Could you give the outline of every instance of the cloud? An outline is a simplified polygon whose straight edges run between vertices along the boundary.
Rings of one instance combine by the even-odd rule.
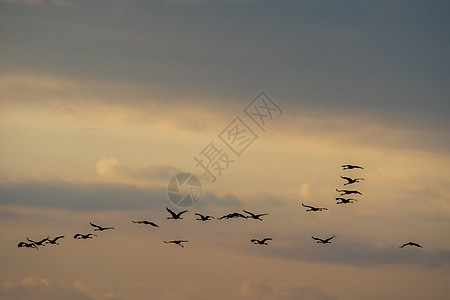
[[[299,299],[306,300],[336,300],[337,298],[322,290],[312,287],[289,283],[285,283],[273,285],[257,280],[255,281],[246,281],[241,283],[240,290],[241,294],[247,298],[245,299],[260,299],[291,300],[289,299],[295,300]]]
[[[225,207],[242,207],[242,203],[239,199],[239,198],[234,195],[230,193],[227,194],[222,196],[219,196],[209,192],[206,192],[200,199],[198,203],[198,207],[206,207],[210,206]]]
[[[106,180],[119,181],[133,183],[166,183],[175,175],[181,171],[172,165],[162,164],[158,164],[142,168],[137,168],[135,169],[121,163],[114,158],[102,158],[96,164],[96,171],[99,179]]]
[[[0,204],[6,204],[23,206],[57,208],[78,211],[78,210],[95,211],[123,210],[127,211],[144,210],[148,209],[159,211],[164,211],[164,207],[168,204],[166,185],[144,186],[116,182],[100,181],[93,182],[67,181],[23,181],[19,182],[6,182],[0,183]],[[230,207],[228,208],[242,207],[242,203],[237,196],[230,193],[223,195],[217,195],[211,192],[206,192],[197,203],[198,208],[206,207],[211,208]],[[10,218],[16,217],[18,213],[8,210],[1,210],[0,215]],[[106,169],[109,171],[110,165],[116,166],[115,160],[108,160]]]
[[[0,204],[10,204],[17,205],[68,209],[71,210],[89,210],[94,211],[101,210],[127,210],[160,209],[164,209],[166,199],[165,188],[141,188],[131,185],[112,183],[50,182],[43,182],[30,181],[30,182],[0,183]]]
[[[62,299],[69,300],[92,300],[95,299],[87,293],[85,289],[80,289],[80,284],[78,284],[73,287],[64,287],[54,283],[50,280],[46,278],[41,278],[33,276],[29,276],[18,282],[4,282],[0,289],[0,299],[17,300],[39,300],[43,299],[52,300],[58,300]]]
[[[294,261],[327,263],[336,264],[351,265],[364,268],[369,267],[374,267],[379,265],[404,264],[417,265],[424,268],[435,268],[444,266],[450,264],[450,251],[443,249],[428,249],[426,244],[423,249],[409,248],[399,249],[399,245],[377,242],[369,242],[340,233],[336,233],[336,237],[331,244],[327,245],[318,244],[306,235],[300,239],[296,234],[282,235],[278,235],[277,240],[283,240],[286,244],[274,246],[269,248],[261,254]]]

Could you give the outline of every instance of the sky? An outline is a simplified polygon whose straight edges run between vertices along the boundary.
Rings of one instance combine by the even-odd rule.
[[[79,300],[204,299],[447,299],[450,276],[450,55],[449,21],[450,5],[448,1],[320,0],[131,0],[0,0],[0,267],[0,300],[57,299]],[[201,197],[190,207],[175,206],[166,193],[170,180],[179,173],[191,173],[201,181]],[[219,217],[244,210],[266,214],[261,221],[250,219],[197,221],[195,212]],[[45,245],[38,249],[16,247],[20,241],[65,235],[58,245]],[[353,204],[336,204],[337,189],[356,189],[362,193]],[[88,222],[115,227],[87,240],[73,240],[73,234],[95,232]],[[216,151],[218,160],[205,171],[197,161]],[[168,220],[167,206],[175,211],[188,210],[181,220]],[[340,176],[363,177],[361,182],[346,186]],[[157,222],[159,228],[131,223],[139,219]],[[330,244],[317,244],[311,237],[334,237]],[[307,212],[302,203],[328,209],[320,212]],[[253,245],[249,240],[271,237],[267,245]],[[188,239],[183,248],[163,241]],[[342,170],[342,164],[357,164],[365,169]],[[410,241],[420,243],[424,248],[398,247]]]

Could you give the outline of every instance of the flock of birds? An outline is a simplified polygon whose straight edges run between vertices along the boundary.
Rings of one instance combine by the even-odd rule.
[[[21,241],[18,245],[19,248],[33,248],[37,250],[41,246],[45,246],[46,244],[59,245],[58,240],[66,237],[64,236],[58,236],[51,239],[48,235],[47,237],[37,241],[27,238],[27,242]],[[237,212],[230,213],[218,218],[218,220],[236,218],[251,219],[263,221],[262,216],[268,215],[268,213],[255,214],[247,210],[243,210],[244,214]],[[352,198],[344,198],[343,196],[355,194],[356,195],[362,195],[362,193],[356,190],[337,189],[335,190],[341,194],[337,198],[336,196],[337,204],[350,204],[359,200]],[[175,212],[166,206],[167,212],[171,215],[166,219],[181,220],[184,213],[188,212],[188,210],[184,210],[179,212]],[[81,240],[91,239],[98,236],[93,233],[78,233],[73,236],[74,239]],[[346,181],[343,186],[356,184],[365,178],[353,178],[345,176],[339,176]],[[258,239],[254,238],[249,241],[256,245],[268,245],[267,242],[274,240],[270,237],[264,237],[266,238]],[[303,207],[307,208],[306,212],[318,212],[328,210],[326,207],[316,207],[302,203]],[[311,237],[312,239],[321,244],[330,244],[335,235],[324,239],[312,236]],[[140,220],[136,221],[132,221],[132,223],[144,225],[149,225],[153,227],[159,228],[159,225],[151,221],[145,220]],[[187,240],[164,240],[164,243],[177,245],[184,248],[183,243],[190,242]],[[204,215],[200,213],[195,213],[198,221],[208,221],[216,218],[209,215]],[[116,229],[113,227],[104,227],[90,222],[90,224],[97,232]],[[343,170],[362,169],[364,168],[356,165],[346,164],[342,166]],[[406,242],[398,248],[403,248],[407,246],[412,246],[422,248],[420,244],[413,242]]]

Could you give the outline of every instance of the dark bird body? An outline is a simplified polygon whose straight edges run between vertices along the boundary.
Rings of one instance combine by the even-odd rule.
[[[60,244],[56,241],[59,239],[64,238],[64,236],[59,236],[57,237],[53,238],[55,239],[49,239],[51,238],[47,237],[47,240],[49,244],[54,244],[58,245]]]
[[[340,190],[336,189],[336,191],[342,193],[339,195],[343,196],[344,195],[357,194],[361,195],[363,194],[356,190]]]
[[[90,221],[90,225],[95,228],[94,231],[102,231],[112,229],[116,229],[113,227],[104,227],[94,224],[91,222]]]
[[[255,214],[245,210],[242,210],[246,213],[250,215],[249,217],[253,218],[251,219],[256,219],[261,221],[263,220],[259,217],[264,216],[269,214],[267,213],[259,214]]]
[[[333,235],[332,237],[325,239],[315,238],[317,237],[311,236],[311,237],[319,243],[325,244],[330,243],[330,242],[335,236]]]
[[[23,247],[30,248],[36,248],[34,249],[38,250],[38,248],[35,243],[31,242],[32,243],[20,242],[19,242],[18,246],[19,248]]]
[[[164,240],[165,243],[172,243],[180,246],[184,248],[184,245],[181,243],[186,242],[190,242],[186,240],[176,240],[166,241]]]
[[[203,221],[207,221],[215,218],[212,216],[207,215],[203,215],[199,213],[195,213],[195,215],[199,216],[201,218],[197,218],[196,220]]]
[[[406,243],[399,247],[402,248],[406,246],[413,246],[421,248],[423,248],[420,244],[413,242],[410,242]]]
[[[150,225],[154,227],[159,227],[158,225],[153,222],[145,220],[141,220],[143,221],[131,221],[134,223],[139,224],[143,224]]]
[[[238,218],[243,218],[247,219],[247,216],[244,215],[236,212],[232,213],[231,213],[223,216],[219,218],[219,220],[223,219]]]
[[[346,164],[344,165],[342,165],[343,170],[358,169],[365,169],[362,167],[356,165]]]
[[[273,239],[271,238],[265,238],[261,240],[255,239],[251,239],[251,241],[253,244],[264,245],[268,245],[267,242],[268,241]]]
[[[87,234],[82,234],[76,233],[78,234],[75,234],[73,238],[76,239],[91,239],[93,235],[94,236],[98,236],[97,235],[89,233]]]
[[[337,204],[345,204],[354,203],[354,201],[358,201],[357,199],[347,198],[337,197],[336,200],[338,200]]]
[[[357,183],[361,180],[364,180],[364,178],[352,178],[344,176],[340,176],[342,179],[347,180],[347,183],[343,184],[345,185],[343,186],[355,183]]]
[[[308,205],[306,205],[302,203],[302,206],[308,208],[306,211],[318,211],[327,210],[327,208],[323,207],[316,207]]]
[[[37,246],[44,246],[46,245],[44,243],[49,240],[46,238],[43,239],[39,241],[34,241],[30,239],[27,236],[27,240],[32,243],[36,245]]]
[[[180,219],[184,219],[182,218],[181,217],[182,214],[187,212],[187,210],[182,211],[178,213],[176,213],[170,209],[166,207],[166,209],[171,215],[171,217],[166,218],[169,219],[173,219],[175,220]]]

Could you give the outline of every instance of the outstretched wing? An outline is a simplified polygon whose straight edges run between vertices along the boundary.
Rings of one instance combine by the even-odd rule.
[[[96,228],[101,229],[102,229],[102,227],[91,222],[90,221],[90,225]]]
[[[167,207],[166,206],[166,210],[171,214],[173,218],[176,218],[177,216],[177,214]]]
[[[269,240],[272,240],[272,238],[264,238],[261,242],[263,243]]]
[[[254,242],[252,243],[257,242],[261,242],[259,240],[255,239],[251,239],[251,242]]]
[[[152,222],[150,222],[146,223],[154,227],[158,227],[159,229],[159,227],[156,223]]]
[[[350,182],[351,180],[352,182],[352,178],[344,176],[340,176],[341,178],[346,180]]]
[[[243,209],[244,212],[252,216],[252,217],[256,217],[256,215],[250,212]]]
[[[305,205],[303,202],[302,205],[303,207],[312,208],[310,209],[316,208],[309,205]]]
[[[323,242],[325,240],[318,238],[317,238],[313,236],[312,237],[311,235],[312,239]]]
[[[336,236],[334,234],[333,236],[329,238],[324,240],[326,242],[328,242]]]
[[[55,237],[53,240],[54,242],[58,240],[59,239],[66,237],[64,236],[57,236],[59,237]]]

